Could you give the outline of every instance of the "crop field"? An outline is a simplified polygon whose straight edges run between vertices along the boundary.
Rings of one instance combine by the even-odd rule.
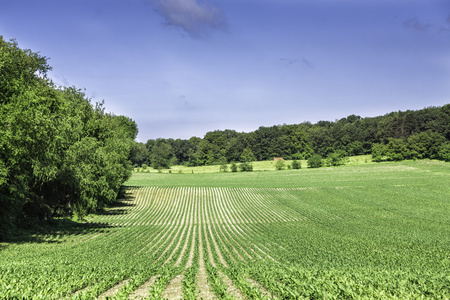
[[[61,221],[46,234],[24,234],[12,242],[0,244],[0,298],[61,299],[282,299],[450,299],[450,163],[423,160],[394,163],[367,164],[328,168],[245,173],[222,173],[180,174],[135,173],[128,182],[127,197],[101,214],[91,216],[84,222]]]

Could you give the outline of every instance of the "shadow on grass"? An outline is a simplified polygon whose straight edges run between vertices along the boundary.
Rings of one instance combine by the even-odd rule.
[[[129,213],[131,208],[135,206],[135,203],[132,202],[134,198],[129,194],[125,194],[127,195],[123,198],[109,205],[95,214],[100,215],[121,215]]]
[[[5,243],[12,243],[16,244],[27,243],[60,243],[64,242],[64,237],[67,236],[83,235],[100,232],[107,232],[111,229],[119,226],[114,226],[107,223],[93,222],[88,223],[78,222],[65,218],[62,219],[56,219],[27,228],[22,228],[18,229],[11,235],[5,239]],[[0,246],[0,250],[5,249]]]
[[[55,219],[23,225],[27,227],[18,228],[5,236],[0,237],[0,251],[6,248],[8,244],[31,243],[63,243],[65,236],[84,235],[92,233],[108,232],[111,229],[119,227],[105,222],[92,222],[74,221],[68,218],[59,218]],[[121,215],[129,213],[129,208],[134,207],[133,198],[130,192],[126,189],[123,194],[121,199],[113,203],[104,209],[95,213],[97,215]]]

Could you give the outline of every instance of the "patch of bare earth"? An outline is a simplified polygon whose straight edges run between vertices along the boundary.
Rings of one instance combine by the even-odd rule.
[[[181,230],[181,227],[185,227],[184,228],[181,234],[182,235],[178,238],[178,242],[176,245],[174,249],[170,255],[164,263],[165,266],[170,260],[171,260],[173,256],[179,248],[184,236],[185,236],[186,232],[186,229],[188,226],[180,225],[179,225]],[[186,248],[187,247],[183,247],[182,252],[184,252]],[[186,241],[185,246],[188,240],[186,237]],[[173,242],[168,246],[170,247],[173,243]],[[180,256],[181,257],[183,253],[181,253]],[[189,227],[189,231],[190,231],[190,227]],[[178,235],[178,232],[177,233]]]
[[[177,275],[171,280],[166,288],[162,294],[161,297],[165,299],[182,299],[183,295],[182,290],[182,283],[184,275],[180,274],[178,275]]]
[[[272,299],[279,299],[276,297],[266,289],[258,282],[250,278],[247,278],[247,281],[252,285],[250,286],[258,288],[261,293],[262,296],[264,297],[268,297]]]
[[[111,288],[99,295],[98,299],[102,300],[107,298],[108,297],[112,297],[124,286],[129,282],[129,279],[125,280],[124,280],[119,283],[115,285]]]
[[[208,229],[213,243],[214,247],[219,259],[220,263],[226,267],[228,267],[228,265],[225,260],[223,256],[215,239],[214,240],[214,235],[212,233],[212,229],[210,224],[208,224]]]
[[[206,270],[204,262],[203,249],[202,240],[202,236],[200,233],[199,238],[199,269],[197,275],[197,287],[199,291],[199,298],[202,299],[217,299],[217,298],[211,290],[207,278]]]
[[[218,274],[227,287],[227,294],[231,295],[237,299],[245,299],[245,298],[241,291],[235,286],[233,282],[229,277],[222,273],[223,272],[218,271]]]
[[[76,296],[81,293],[85,291],[87,291],[91,288],[88,286],[84,288],[83,288],[72,293],[71,296]]]
[[[192,240],[191,247],[187,263],[186,268],[188,268],[192,266],[194,256],[195,252],[195,243],[196,227],[194,227],[193,230]],[[176,265],[177,267],[177,264],[181,263],[181,255],[178,263],[178,260]]]
[[[159,276],[153,276],[140,286],[134,291],[129,295],[129,299],[143,299],[147,297],[148,296],[148,292],[150,288],[154,283],[158,277]]]

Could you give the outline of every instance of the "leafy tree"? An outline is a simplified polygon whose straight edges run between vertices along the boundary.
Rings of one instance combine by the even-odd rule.
[[[440,148],[439,147],[438,155],[438,159],[448,162],[450,162],[450,142],[445,142],[447,143],[442,144]]]
[[[346,152],[351,156],[359,155],[363,155],[364,154],[364,150],[363,143],[360,141],[355,141],[353,142],[352,142],[346,146]]]
[[[317,154],[313,154],[307,161],[307,164],[309,168],[319,168],[323,166],[323,160],[321,156]]]
[[[387,152],[387,149],[385,145],[380,143],[374,143],[372,147],[372,160],[375,162],[381,162],[384,158]]]
[[[247,148],[244,149],[240,157],[240,161],[243,162],[249,162],[254,161],[256,160],[251,149],[247,147]]]
[[[231,138],[228,142],[226,147],[226,151],[225,154],[228,162],[235,161],[239,161],[244,149],[244,142],[242,138],[242,134],[241,136]]]
[[[122,184],[131,174],[130,152],[137,133],[137,125],[129,118],[105,113],[102,104],[92,105],[83,92],[74,88],[57,88],[47,77],[47,73],[51,68],[47,63],[46,58],[29,50],[21,50],[15,41],[7,42],[0,38],[0,127],[0,139],[0,236],[17,224],[50,218],[61,214],[82,216],[115,200]]]
[[[407,147],[409,151],[410,156],[417,159],[428,158],[438,158],[438,153],[441,145],[446,141],[445,137],[438,133],[430,131],[425,131],[427,132],[422,132],[413,134],[408,138]]]
[[[389,142],[386,146],[386,156],[388,160],[395,161],[400,161],[409,158],[409,151],[407,147],[405,142],[401,139],[389,138]]]
[[[328,155],[326,161],[326,165],[329,166],[338,166],[343,165],[348,161],[348,157],[346,152],[342,150],[338,150]]]
[[[170,145],[163,141],[161,141],[154,146],[151,155],[151,162],[152,168],[157,169],[166,169],[170,168],[171,160],[173,155],[172,152],[172,148]]]
[[[149,156],[149,152],[146,146],[142,143],[135,142],[133,145],[131,152],[131,162],[136,165],[141,166],[145,163],[147,163]]]
[[[191,167],[196,166],[200,165],[199,164],[198,156],[197,152],[193,151],[195,150],[191,148],[189,148],[188,153],[188,160],[186,164],[186,165]]]

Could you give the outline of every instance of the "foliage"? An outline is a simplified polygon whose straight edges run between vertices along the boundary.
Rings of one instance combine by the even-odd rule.
[[[155,146],[153,147],[151,157],[152,167],[155,169],[166,169],[170,168],[171,163],[173,156],[173,149],[170,144],[166,143],[162,140],[158,140]]]
[[[226,164],[221,164],[220,166],[220,170],[223,172],[227,172],[228,168],[228,165]]]
[[[450,162],[450,142],[445,142],[447,143],[442,144],[440,148],[439,147],[438,158],[441,160],[448,162]]]
[[[429,131],[412,134],[408,139],[407,144],[408,149],[410,158],[418,159],[429,158],[434,159],[439,158],[438,153],[440,149],[440,146],[446,142],[445,137],[438,133]]]
[[[372,161],[377,162],[381,162],[384,158],[386,156],[387,150],[386,146],[384,144],[378,143],[376,143],[372,145]]]
[[[301,169],[301,163],[299,161],[295,160],[293,160],[291,165],[292,169]]]
[[[243,162],[249,162],[254,161],[256,160],[251,149],[247,147],[247,148],[244,149],[240,157],[240,161]]]
[[[275,166],[276,170],[282,170],[284,169],[286,165],[284,161],[285,160],[278,160],[277,162],[276,160]]]
[[[51,218],[55,216],[75,213],[81,217],[94,210],[115,200],[121,185],[131,174],[130,153],[137,130],[136,124],[130,118],[104,113],[103,103],[93,106],[82,91],[72,87],[56,87],[47,77],[47,72],[51,69],[45,58],[29,50],[21,50],[16,41],[7,42],[0,38],[0,128],[2,133],[0,137],[0,225],[0,238],[16,224],[23,224]]]
[[[142,166],[145,164],[147,165],[149,154],[149,152],[145,144],[136,142],[133,145],[131,152],[131,157],[130,159],[133,165]]]
[[[234,162],[232,162],[230,168],[231,172],[237,172],[238,168],[237,164]]]
[[[249,162],[242,162],[244,163],[240,163],[238,167],[241,172],[252,172],[253,170],[253,165]]]
[[[319,168],[323,166],[323,160],[321,156],[317,154],[312,155],[307,161],[307,164],[309,168]]]
[[[349,159],[346,152],[342,150],[338,150],[332,153],[331,153],[327,156],[325,164],[328,166],[337,166],[344,165]]]
[[[282,157],[287,160],[295,159],[300,160],[308,159],[315,153],[325,157],[337,151],[342,151],[352,156],[374,154],[374,161],[407,159],[440,158],[438,154],[441,143],[450,141],[450,103],[440,107],[430,107],[415,111],[393,112],[383,116],[364,118],[354,115],[333,122],[325,121],[320,121],[315,124],[307,122],[289,125],[279,125],[268,127],[261,126],[257,130],[247,133],[241,133],[231,130],[216,131],[208,132],[203,139],[196,137],[186,140],[165,139],[164,141],[172,146],[178,163],[193,166],[219,164],[220,157],[225,157],[228,163],[234,161],[261,161],[270,160],[274,157]],[[381,148],[375,145],[387,146],[386,153],[379,155]],[[150,139],[147,143],[149,153],[155,141]],[[406,148],[402,147],[400,140],[406,144]]]

